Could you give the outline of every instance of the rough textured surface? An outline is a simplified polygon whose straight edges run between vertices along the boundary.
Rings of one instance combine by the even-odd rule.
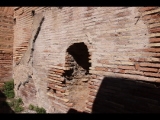
[[[127,84],[125,86],[136,86],[132,89],[139,89],[142,85],[136,85],[129,82],[122,81],[126,78],[132,81],[143,81],[143,83],[148,81],[153,83],[160,82],[159,67],[160,69],[159,52],[159,35],[159,15],[160,7],[62,7],[61,9],[57,7],[20,7],[14,10],[14,17],[16,20],[16,24],[14,28],[14,39],[13,62],[15,84],[18,85],[20,81],[25,81],[27,77],[26,74],[28,70],[32,69],[32,80],[23,86],[18,90],[15,88],[16,93],[21,95],[22,99],[26,101],[26,105],[33,102],[34,103],[45,108],[47,112],[60,113],[66,113],[71,108],[77,109],[78,111],[93,112],[100,112],[95,110],[101,108],[96,106],[110,105],[108,112],[134,112],[140,112],[141,110],[130,109],[130,104],[126,109],[125,100],[129,101],[134,98],[129,96],[130,94],[134,95],[135,100],[140,100],[146,102],[144,99],[154,99],[150,106],[147,107],[150,111],[157,112],[158,108],[153,111],[154,107],[159,103],[154,104],[158,99],[148,96],[142,96],[145,98],[143,99],[136,96],[138,95],[125,91],[123,96],[128,97],[119,105],[114,106],[114,100],[102,101],[108,98],[107,93],[109,91],[116,94],[117,90],[113,91],[111,87],[106,86],[106,88],[102,89],[102,92],[98,92],[103,84],[104,77],[114,77]],[[75,97],[65,97],[75,90],[69,92],[66,77],[63,75],[70,73],[68,74],[75,79],[72,74],[76,72],[73,66],[76,66],[75,62],[82,67],[83,72],[86,68],[83,63],[87,62],[91,63],[91,65],[84,64],[87,66],[89,71],[86,75],[89,80],[86,83],[86,89],[90,93],[84,97],[84,108],[77,108],[72,98]],[[29,49],[31,45],[29,43],[33,36],[34,32],[32,27],[36,24],[34,20],[39,13],[43,14],[44,20],[38,35],[34,44],[34,51],[32,55],[32,66],[29,68],[18,63],[23,60],[23,55],[27,55],[27,48]],[[75,58],[72,62],[68,61],[68,53],[67,49],[75,43],[77,44],[84,43],[87,47],[87,51],[79,50],[70,55]],[[123,86],[119,88],[111,84],[112,82],[108,81],[108,84],[118,89],[128,89]],[[79,99],[82,93],[76,92],[75,101]],[[83,60],[80,56],[84,56],[82,55],[88,53],[88,59]],[[97,104],[96,99],[97,97],[103,104]],[[30,86],[32,86],[35,92],[31,92]],[[145,92],[141,89],[140,89],[141,95]],[[75,60],[84,61],[81,63]],[[19,70],[15,68],[19,65]],[[138,105],[141,103],[132,103]],[[113,82],[117,82],[113,78]],[[82,80],[82,77],[77,80]],[[117,108],[118,111],[113,110]],[[113,96],[115,94],[109,94]]]
[[[13,19],[13,10],[10,8],[0,7],[0,86],[1,88],[1,83],[3,83],[3,82],[11,79],[12,77],[12,68],[13,52],[13,24],[14,26]]]
[[[33,59],[34,45],[36,41],[38,35],[42,24],[44,20],[43,16],[42,14],[36,15],[35,19],[33,21],[33,30],[31,39],[29,41],[29,45],[27,50],[23,56],[22,57],[20,61],[18,62],[17,63],[15,67],[15,73],[21,73],[19,74],[15,74],[14,76],[16,85],[15,83],[15,90],[19,90],[22,85],[24,86],[20,94],[16,93],[18,97],[19,96],[25,96],[25,98],[28,98],[23,101],[27,104],[32,98],[32,103],[34,103],[34,98],[36,94],[35,86],[31,85],[30,87],[27,87],[26,88],[26,83],[31,83],[31,81],[36,81],[33,79],[36,79],[34,74]],[[31,93],[32,91],[33,96],[31,96],[29,97],[24,89],[29,89]],[[27,86],[29,86],[29,84],[27,84]],[[20,76],[22,77],[19,77]]]

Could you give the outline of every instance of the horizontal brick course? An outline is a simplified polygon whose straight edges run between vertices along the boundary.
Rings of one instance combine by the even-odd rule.
[[[153,67],[160,67],[160,64],[156,63],[140,63],[140,66]]]
[[[138,9],[140,10],[138,11],[142,12],[152,10],[158,8],[156,7],[143,7]]]
[[[135,67],[133,66],[118,66],[118,68],[122,69],[135,70]]]
[[[12,64],[13,50],[12,52],[13,48],[13,16],[9,15],[6,11],[3,11],[0,17],[0,81],[7,81],[11,79],[12,77]],[[5,8],[6,10],[7,10],[7,8]],[[8,11],[9,9],[8,7]],[[13,10],[12,11],[13,13]]]
[[[141,67],[138,69],[141,71],[147,71],[154,72],[158,72],[158,69],[153,68]]]

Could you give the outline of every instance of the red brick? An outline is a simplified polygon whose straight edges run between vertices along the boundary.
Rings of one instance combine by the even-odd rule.
[[[62,97],[65,96],[59,93],[54,94],[58,97]]]
[[[160,32],[160,27],[155,27],[157,28],[153,28],[149,29],[150,33],[155,33]]]
[[[140,62],[147,60],[144,58],[139,58],[138,61],[142,61]]]
[[[129,58],[129,61],[133,62],[137,61],[133,58]]]
[[[72,103],[65,103],[65,105],[69,107],[73,107],[75,105]]]
[[[143,7],[138,9],[140,10],[138,11],[142,12],[152,10],[156,9],[158,7]]]
[[[64,74],[61,72],[55,72],[56,75],[60,75],[60,76]]]
[[[155,77],[160,77],[160,74],[158,73],[154,73],[144,72],[145,77],[146,76]]]
[[[51,68],[50,72],[51,71],[57,72],[64,73],[64,70],[61,69]]]
[[[117,68],[124,69],[135,70],[135,67],[133,66],[117,66]]]
[[[49,75],[48,74],[48,78],[50,78],[54,80],[63,81],[64,81],[64,78],[63,77],[59,78],[61,77],[57,77]]]
[[[160,67],[160,64],[156,63],[140,63],[140,66],[151,67]]]
[[[61,84],[57,82],[50,81],[46,81],[50,84],[61,86],[64,87],[65,85],[66,84]]]
[[[153,53],[149,56],[156,57],[160,57],[160,53]]]
[[[160,48],[146,48],[148,49],[144,49],[143,51],[148,52],[160,52]]]
[[[139,63],[135,63],[135,69],[138,70],[139,70],[139,66],[140,68]]]
[[[47,84],[49,85],[46,87],[50,87],[52,89],[57,90],[63,93],[66,91],[62,88],[58,88],[51,84]]]
[[[85,106],[90,109],[92,109],[92,106],[90,105]]]
[[[157,20],[160,18],[160,14],[158,13],[154,13],[156,14],[151,14],[151,19],[154,20],[154,19]]]
[[[87,82],[91,85],[93,85],[95,83],[92,81]]]
[[[146,15],[142,17],[142,20],[146,21],[150,19],[151,19],[151,15]]]
[[[105,71],[107,69],[104,67],[95,67],[95,70],[100,71]]]
[[[90,92],[89,95],[94,96],[96,96],[96,93],[94,92]]]
[[[112,68],[112,72],[116,72],[114,73],[120,72],[120,69]]]
[[[158,72],[158,69],[154,68],[141,67],[140,66],[139,70],[144,71],[157,72]]]
[[[125,70],[121,69],[120,70],[119,72],[123,74],[125,73]]]
[[[0,43],[1,41],[0,45],[1,50],[0,51],[0,64],[2,63],[4,67],[6,66],[10,66],[10,68],[4,68],[0,67],[0,71],[3,71],[3,76],[1,73],[0,76],[0,80],[3,79],[8,79],[8,77],[13,77],[11,76],[13,75],[8,73],[12,72],[12,60],[13,50],[12,52],[13,46],[13,27],[12,23],[10,26],[9,21],[10,23],[13,19],[13,17],[10,17],[6,14],[5,16],[1,16],[0,21],[1,19],[0,25],[4,26],[2,27],[0,27]],[[1,39],[2,40],[4,41],[2,43]],[[11,20],[8,18],[12,18]],[[5,27],[4,29],[2,28]]]
[[[160,38],[150,38],[149,42],[152,43],[156,43],[160,42]]]
[[[96,79],[98,77],[95,75],[91,75],[92,79]]]

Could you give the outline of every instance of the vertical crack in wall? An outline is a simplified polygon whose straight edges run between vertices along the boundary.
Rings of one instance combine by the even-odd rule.
[[[38,15],[34,16],[33,25],[33,30],[31,39],[29,41],[29,45],[26,52],[25,53],[22,57],[18,64],[16,65],[15,69],[19,71],[21,74],[25,74],[22,76],[25,76],[23,80],[22,79],[20,75],[17,75],[19,85],[18,83],[18,85],[17,89],[19,89],[19,88],[22,84],[24,85],[29,82],[30,79],[32,79],[33,73],[33,55],[35,43],[41,29],[42,24],[44,20],[44,17],[42,13],[40,14],[36,14]]]
[[[41,29],[42,24],[44,20],[44,16],[41,20],[41,21],[38,28],[37,27],[37,31],[34,37],[32,44],[30,56],[28,63],[30,62],[31,58],[33,58],[33,54],[34,50],[35,42]],[[32,68],[33,66],[33,59],[32,61]]]

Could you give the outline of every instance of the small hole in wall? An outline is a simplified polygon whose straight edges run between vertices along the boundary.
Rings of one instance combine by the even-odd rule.
[[[56,91],[57,90],[53,89],[53,92],[56,93]]]
[[[31,48],[32,51],[34,51],[34,48]]]
[[[35,15],[35,11],[33,9],[31,13],[32,13],[32,17],[33,16]]]
[[[16,18],[14,18],[14,24],[16,24]]]

